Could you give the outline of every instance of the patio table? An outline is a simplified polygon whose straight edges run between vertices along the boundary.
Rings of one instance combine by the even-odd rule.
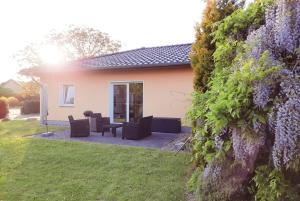
[[[111,131],[114,137],[116,137],[116,130],[117,128],[121,128],[122,126],[122,124],[107,124],[102,126],[104,127],[102,128],[107,128],[111,129]],[[102,134],[103,137],[104,135],[104,130],[106,129],[103,129]]]

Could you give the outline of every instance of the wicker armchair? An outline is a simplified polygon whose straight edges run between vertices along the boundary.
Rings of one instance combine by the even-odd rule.
[[[70,125],[70,131],[71,129],[70,137],[88,137],[90,134],[89,120],[87,119],[82,119],[74,120],[73,116],[71,115],[69,116],[68,117]]]
[[[151,135],[151,128],[153,116],[147,116],[149,117],[144,117],[140,119],[138,123],[134,123],[126,122],[123,123],[122,136],[123,140],[125,138],[131,140],[138,140],[146,137]]]
[[[110,118],[108,117],[102,117],[101,113],[93,113],[91,116],[91,118],[95,118],[96,126],[96,132],[104,132],[109,131],[109,128],[103,128],[103,125],[109,125],[110,123]]]

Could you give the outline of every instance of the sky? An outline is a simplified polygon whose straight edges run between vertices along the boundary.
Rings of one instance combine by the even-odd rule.
[[[18,79],[17,72],[21,69],[13,57],[16,52],[31,42],[37,43],[41,42],[46,35],[53,30],[58,31],[62,30],[69,25],[74,25],[91,27],[107,33],[114,39],[120,41],[122,45],[121,50],[125,50],[143,47],[159,46],[172,44],[189,43],[193,42],[195,37],[195,25],[201,21],[203,11],[205,4],[205,0],[25,0],[8,0],[4,1],[0,1],[0,73],[0,83],[11,78]],[[254,0],[248,0],[249,3]]]
[[[17,73],[20,69],[13,56],[18,51],[31,42],[38,42],[42,40],[44,36],[53,30],[59,31],[71,24],[75,25],[91,27],[107,33],[114,39],[120,41],[122,45],[122,50],[146,47],[193,42],[195,34],[194,28],[196,24],[200,22],[205,4],[203,0],[153,0],[149,1],[141,0],[41,0],[10,0],[0,2],[0,23],[1,27],[0,36],[0,83],[11,78],[18,79]]]

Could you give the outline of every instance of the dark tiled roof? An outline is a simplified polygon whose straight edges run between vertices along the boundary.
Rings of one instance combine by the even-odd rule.
[[[138,68],[161,67],[165,67],[169,66],[190,64],[189,57],[189,53],[191,49],[191,44],[180,44],[178,45],[162,46],[156,47],[142,48],[121,52],[110,54],[92,58],[85,59],[78,61],[80,66],[87,69],[119,69]]]

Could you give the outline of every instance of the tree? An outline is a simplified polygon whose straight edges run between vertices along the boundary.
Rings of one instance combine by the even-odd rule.
[[[24,100],[39,100],[39,96],[40,86],[38,83],[39,82],[33,81],[28,81],[30,82],[25,82],[21,84],[23,89],[22,93],[21,94],[21,98]]]
[[[207,0],[207,3],[201,23],[196,27],[196,40],[192,46],[191,59],[191,63],[195,73],[194,82],[194,90],[199,91],[205,92],[207,89],[207,85],[211,73],[214,68],[213,54],[216,48],[214,43],[212,34],[216,29],[218,22],[226,17],[232,13],[239,8],[243,6],[244,1],[230,0]]]
[[[27,45],[23,48],[23,49],[17,52],[14,56],[17,60],[20,66],[25,67],[29,67],[38,66],[42,64],[42,59],[40,58],[39,51],[40,47],[36,44],[35,43],[31,43]]]
[[[119,41],[115,41],[111,39],[109,35],[98,30],[93,28],[83,27],[78,27],[71,24],[65,31],[58,33],[51,33],[48,37],[49,41],[63,48],[68,55],[66,55],[72,59],[84,58],[89,57],[99,56],[104,54],[111,53],[115,52],[119,50],[121,46]]]
[[[44,62],[41,55],[43,48],[44,48],[50,45],[61,51],[66,61],[70,60],[86,58],[91,57],[98,56],[109,53],[113,53],[119,50],[121,46],[119,41],[112,40],[108,34],[93,28],[70,25],[66,29],[61,32],[53,32],[47,35],[44,41],[40,43],[31,43],[18,52],[14,55],[20,66],[24,68],[40,66]]]

